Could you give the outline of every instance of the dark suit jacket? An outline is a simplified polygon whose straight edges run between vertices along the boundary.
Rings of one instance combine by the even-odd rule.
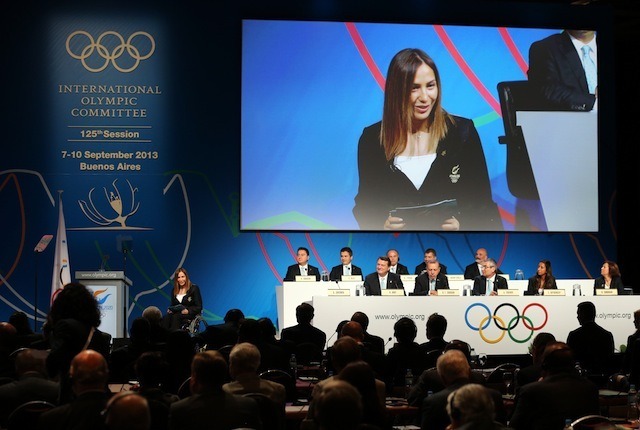
[[[191,318],[196,315],[200,314],[202,312],[203,304],[200,289],[196,284],[192,284],[186,294],[183,298],[182,301],[178,301],[177,297],[172,294],[171,301],[171,306],[180,305],[180,304],[187,308],[189,312],[188,316]]]
[[[325,349],[326,339],[326,334],[321,330],[309,324],[297,324],[297,325],[285,328],[281,331],[281,340],[285,341],[289,341],[296,345],[307,342],[311,342],[319,346],[323,350]]]
[[[419,275],[426,272],[426,264],[427,263],[423,262],[422,263],[416,266],[414,274]],[[445,275],[447,274],[447,266],[441,263],[440,264],[440,274]]]
[[[464,279],[474,279],[477,277],[482,275],[479,270],[478,267],[477,263],[474,262],[474,263],[467,265],[465,269],[464,275]],[[503,274],[503,273],[500,269],[496,269],[496,273],[499,274]]]
[[[407,266],[404,265],[398,262],[395,274],[400,275],[410,274],[408,270]]]
[[[624,294],[624,285],[620,276],[612,278],[610,289],[616,289],[618,295]],[[596,278],[594,282],[594,290],[593,294],[596,295],[596,289],[604,288],[605,283],[604,276],[599,276],[601,277]]]
[[[595,101],[595,95],[589,93],[585,74],[580,57],[573,44],[567,31],[552,35],[531,44],[529,51],[529,65],[528,78],[536,91],[540,91],[541,99],[541,108],[547,110],[592,111]]]
[[[486,285],[487,281],[484,276],[479,276],[474,279],[474,283],[472,293],[472,295],[477,296],[486,295]],[[494,291],[500,289],[507,289],[508,287],[507,280],[503,276],[497,275],[494,282]]]
[[[517,430],[539,430],[562,429],[566,418],[575,419],[587,415],[600,413],[598,389],[597,385],[587,379],[574,374],[559,374],[546,377],[543,381],[529,383],[521,388],[518,395],[510,422],[510,426]]]
[[[301,276],[299,264],[295,264],[287,267],[287,272],[285,276],[284,281],[295,281],[295,277],[300,274]],[[307,276],[311,276],[315,275],[316,281],[320,281],[320,272],[318,268],[309,264],[307,264],[308,270]]]
[[[19,380],[1,385],[0,388],[0,428],[6,428],[8,415],[18,406],[29,401],[40,400],[46,401],[53,404],[57,403],[59,392],[59,384],[51,380],[36,372],[28,372],[20,377]]]
[[[366,276],[364,282],[365,292],[367,296],[374,295],[381,295],[381,289],[379,281],[377,271]],[[402,281],[399,275],[389,272],[387,276],[387,289],[404,289]]]
[[[365,331],[364,334],[363,342],[371,351],[383,354],[385,353],[385,343],[384,339],[378,336],[369,333]]]
[[[40,416],[38,428],[44,430],[75,430],[102,429],[104,425],[104,418],[100,413],[105,407],[109,397],[107,391],[89,391],[81,394],[71,402],[57,407],[45,412]]]
[[[538,278],[536,274],[528,279],[527,294],[532,295],[538,295]],[[553,275],[547,277],[546,283],[545,285],[545,289],[557,289],[557,286],[555,278]]]
[[[339,281],[342,279],[343,273],[343,266],[341,263],[340,265],[334,266],[331,270],[329,277],[331,281]],[[351,267],[351,275],[363,275],[361,268],[352,264]]]
[[[226,430],[240,428],[262,429],[257,402],[250,398],[232,394],[221,392],[219,393],[195,394],[171,404],[168,426],[169,430],[188,430],[197,429]]]
[[[613,365],[614,349],[614,341],[612,333],[600,326],[594,322],[584,322],[582,326],[570,332],[567,337],[567,343],[574,353],[576,361],[580,363],[582,368],[592,373],[603,373],[607,376],[615,370]]]
[[[430,280],[428,274],[424,273],[416,278],[414,289],[414,294],[423,294],[428,295],[429,290]],[[449,289],[448,279],[445,274],[439,273],[436,279],[436,290]]]

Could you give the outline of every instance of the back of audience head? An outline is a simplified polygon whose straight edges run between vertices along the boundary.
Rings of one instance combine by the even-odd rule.
[[[366,313],[365,313],[361,311],[357,311],[352,315],[351,320],[352,321],[359,322],[362,327],[363,331],[367,331],[369,323],[369,319]]]
[[[373,424],[378,425],[382,422],[384,415],[376,389],[375,374],[370,365],[364,361],[360,360],[347,364],[340,372],[336,379],[344,380],[356,388],[362,397],[363,409],[363,421]]]
[[[339,338],[343,335],[341,333],[343,328],[345,324],[349,322],[349,320],[343,320],[339,322],[336,328],[337,337]]]
[[[191,369],[191,375],[190,384],[191,392],[196,394],[210,392],[221,392],[223,383],[227,382],[228,370],[227,364],[223,356],[217,351],[212,350],[196,353],[192,360]]]
[[[364,332],[362,327],[359,322],[353,321],[349,321],[342,326],[341,332],[341,336],[349,336],[353,338],[358,342],[362,342],[364,338]]]
[[[299,324],[310,324],[313,319],[314,315],[314,309],[312,305],[306,302],[304,302],[296,307],[296,318]]]
[[[394,325],[394,335],[398,342],[399,343],[412,343],[415,339],[417,335],[417,328],[415,323],[413,319],[406,317],[401,317]]]
[[[319,430],[353,430],[357,429],[361,422],[363,417],[363,409],[361,396],[357,389],[347,382],[340,380],[333,380],[324,384],[323,388],[317,396],[313,398],[314,408],[314,418]]]
[[[349,336],[344,336],[336,340],[331,349],[331,357],[334,368],[339,372],[349,363],[356,361],[361,359],[361,350],[357,341]]]
[[[594,322],[596,315],[596,309],[594,303],[589,301],[585,301],[578,304],[577,309],[577,317],[580,324],[587,322]]]
[[[555,337],[553,334],[546,332],[540,332],[534,337],[531,348],[531,353],[533,360],[534,364],[541,364],[543,354],[546,347],[549,344],[556,341]]]
[[[472,358],[471,355],[471,349],[470,345],[466,342],[458,339],[450,340],[445,346],[443,352],[451,350],[457,350],[462,352],[466,357],[468,362],[470,363]]]
[[[128,391],[116,393],[110,398],[103,413],[104,415],[106,428],[110,430],[148,430],[151,424],[151,420],[149,408],[146,398],[134,392]]]
[[[447,327],[447,321],[445,317],[437,313],[432,313],[428,318],[426,324],[426,333],[427,339],[432,339],[443,338],[445,334]]]
[[[158,307],[154,306],[149,306],[144,309],[142,313],[142,317],[146,319],[152,325],[161,323],[163,317],[162,312]]]
[[[152,388],[159,387],[164,383],[169,370],[169,364],[162,353],[158,351],[148,351],[141,354],[135,362],[134,366],[137,378],[141,388]]]
[[[98,327],[101,322],[101,316],[96,299],[94,297],[93,293],[82,284],[78,283],[70,283],[65,285],[63,289],[58,292],[52,303],[48,314],[47,321],[53,324],[63,319],[75,319],[81,322],[88,327]]]
[[[71,362],[69,372],[69,376],[72,382],[72,386],[73,390],[77,395],[87,391],[91,391],[106,390],[109,375],[107,362],[103,356],[96,351],[87,349],[82,351],[75,356]]]
[[[7,322],[0,322],[0,348],[1,348],[7,351],[12,352],[15,347],[17,343],[17,331],[15,327],[11,324]]]
[[[240,324],[238,330],[238,342],[249,342],[255,345],[259,344],[262,338],[262,334],[260,325],[257,320],[250,318],[244,318]]]
[[[469,379],[470,375],[470,366],[466,357],[462,351],[456,350],[448,350],[438,357],[436,365],[437,371],[446,387],[455,381],[463,379]]]
[[[465,424],[470,423],[477,425],[484,423],[492,423],[495,419],[495,409],[493,400],[490,394],[486,388],[479,384],[470,383],[461,387],[449,394],[446,408],[452,425],[451,428],[457,428]]]
[[[33,334],[33,331],[30,324],[29,325],[29,320],[27,316],[24,312],[20,311],[15,311],[9,318],[8,322],[15,327],[18,336]]]
[[[140,342],[145,343],[150,341],[151,327],[149,321],[143,317],[139,317],[134,319],[131,325],[130,332],[130,338],[132,342]]]
[[[234,308],[229,310],[228,310],[224,318],[224,322],[227,323],[239,324],[241,320],[245,318],[244,314],[240,309]]]
[[[272,320],[268,317],[263,317],[258,319],[258,321],[261,330],[262,338],[266,340],[271,340],[275,339],[276,333],[276,328]]]
[[[575,367],[576,363],[573,352],[569,346],[564,342],[555,341],[548,344],[543,353],[541,365],[543,376],[561,373],[572,373],[576,371]]]
[[[236,378],[237,375],[242,374],[256,374],[260,365],[261,356],[260,352],[256,346],[248,342],[242,342],[233,346],[229,356],[229,372],[232,378]]]
[[[17,375],[20,376],[29,373],[36,373],[46,377],[47,376],[46,365],[46,357],[47,353],[43,351],[29,348],[25,348],[18,352],[15,358],[15,370]]]

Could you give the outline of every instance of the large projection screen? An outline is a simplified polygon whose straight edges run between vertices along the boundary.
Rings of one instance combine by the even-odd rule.
[[[368,225],[359,222],[352,211],[359,188],[358,146],[363,130],[381,120],[387,70],[392,57],[403,48],[420,48],[433,58],[439,70],[442,106],[448,113],[472,120],[479,136],[488,174],[491,196],[498,209],[498,223],[490,226],[460,221],[460,231],[598,232],[598,110],[578,112],[542,111],[518,113],[517,120],[525,139],[538,197],[533,199],[512,194],[507,178],[507,147],[499,141],[506,131],[497,87],[500,82],[527,81],[529,50],[532,43],[564,31],[560,28],[536,28],[394,23],[375,23],[245,19],[242,32],[241,133],[241,229],[261,231],[331,231],[384,230],[384,220]],[[412,231],[439,231],[439,221],[436,227],[404,227]],[[381,204],[388,200],[392,190],[384,190],[378,196]]]

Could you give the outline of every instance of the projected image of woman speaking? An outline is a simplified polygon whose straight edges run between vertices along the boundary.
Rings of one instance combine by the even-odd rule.
[[[361,230],[436,230],[495,231],[503,228],[496,204],[493,200],[485,157],[477,130],[471,120],[450,114],[442,106],[442,87],[438,70],[432,58],[420,49],[403,49],[394,56],[390,63],[386,79],[382,121],[365,128],[359,140],[358,151],[358,170],[359,184],[353,212]]]

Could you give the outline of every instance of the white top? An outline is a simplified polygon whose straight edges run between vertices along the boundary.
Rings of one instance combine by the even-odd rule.
[[[176,297],[178,301],[178,302],[182,302],[182,299],[187,295],[185,294],[177,294]]]
[[[427,154],[429,155],[413,156],[396,156],[394,159],[394,163],[397,168],[404,173],[407,178],[411,180],[416,189],[419,189],[424,181],[436,157],[436,154]]]

